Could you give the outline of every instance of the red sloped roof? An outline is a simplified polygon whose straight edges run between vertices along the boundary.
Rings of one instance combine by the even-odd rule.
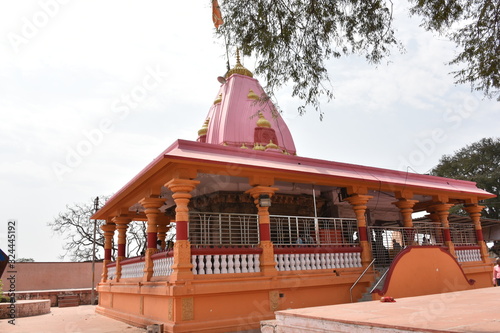
[[[164,158],[192,159],[202,161],[208,161],[216,163],[226,163],[266,169],[285,170],[313,175],[329,176],[348,179],[387,183],[391,184],[455,192],[463,192],[486,197],[492,197],[496,196],[476,187],[475,182],[425,175],[365,166],[281,154],[271,154],[255,150],[221,146],[183,140],[179,140],[164,152]]]
[[[398,171],[352,164],[328,161],[278,153],[272,153],[226,146],[183,140],[177,140],[107,201],[106,205],[100,209],[116,204],[126,193],[136,188],[148,180],[151,175],[160,170],[171,162],[199,162],[247,167],[271,171],[281,172],[285,170],[290,173],[314,176],[329,177],[339,179],[365,182],[375,184],[385,184],[404,187],[409,190],[428,190],[441,191],[449,193],[459,193],[477,196],[480,200],[496,196],[478,188],[475,182]],[[92,218],[103,218],[99,212]]]

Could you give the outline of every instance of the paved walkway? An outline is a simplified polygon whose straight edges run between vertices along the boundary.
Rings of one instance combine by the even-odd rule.
[[[67,307],[63,308],[51,307],[51,313],[43,315],[30,317],[18,318],[15,321],[16,325],[9,324],[7,319],[0,320],[0,332],[5,333],[34,333],[84,333],[88,332],[103,333],[143,333],[147,330],[134,327],[130,325],[95,313],[95,306],[89,305],[84,305],[76,307]]]
[[[472,290],[397,299],[395,303],[387,303],[376,301],[279,311],[277,315],[279,326],[285,328],[284,332],[403,332],[500,332],[499,304],[500,300],[500,287],[491,287]]]
[[[315,332],[355,332],[464,332],[500,332],[499,304],[500,300],[500,287],[449,293],[397,299],[395,303],[383,303],[378,301],[279,311],[278,318],[282,315],[291,319],[296,324],[301,321],[308,321],[307,328],[313,328],[315,320],[324,329]],[[16,319],[16,325],[10,325],[7,318],[0,320],[0,332],[5,333],[9,332],[66,333],[84,333],[88,332],[103,333],[144,333],[146,329],[140,329],[124,323],[95,313],[95,306],[85,305],[84,306],[60,308],[52,307],[50,314]],[[335,323],[342,325],[344,330],[326,328],[330,325]],[[308,330],[296,330],[293,332],[305,332]]]

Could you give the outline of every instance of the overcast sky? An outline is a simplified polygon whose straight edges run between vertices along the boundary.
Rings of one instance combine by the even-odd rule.
[[[62,238],[53,234],[47,224],[68,204],[89,202],[97,196],[113,194],[177,139],[195,140],[219,88],[216,78],[225,72],[224,46],[215,37],[208,0],[159,1],[100,1],[26,0],[1,2],[0,7],[0,164],[1,207],[0,214],[0,247],[6,252],[7,219],[18,219],[17,257],[33,258],[37,261],[57,261],[62,251]],[[435,166],[443,154],[449,154],[484,137],[498,136],[500,127],[499,106],[497,102],[483,99],[481,93],[471,93],[469,86],[455,86],[449,72],[455,69],[444,64],[456,53],[454,44],[419,28],[417,19],[409,19],[405,7],[395,10],[397,33],[405,44],[406,52],[400,55],[395,49],[391,58],[378,66],[367,65],[361,57],[329,61],[329,70],[336,99],[322,106],[325,115],[322,123],[314,110],[300,117],[296,110],[300,102],[292,99],[287,86],[278,92],[277,98],[293,136],[300,156],[423,173]],[[246,68],[253,70],[255,65],[251,59],[242,59]]]

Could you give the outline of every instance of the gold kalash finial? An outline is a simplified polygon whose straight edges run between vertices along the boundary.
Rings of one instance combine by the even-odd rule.
[[[257,127],[271,128],[271,123],[266,119],[261,111],[259,111],[258,114],[259,118],[256,123]]]
[[[236,65],[226,73],[225,77],[227,78],[231,76],[233,74],[237,74],[253,77],[253,73],[251,72],[243,66],[242,65],[240,62],[240,57],[239,48],[237,48],[236,53]]]
[[[198,132],[198,136],[202,136],[207,134],[209,121],[210,121],[210,118],[207,118],[204,123],[202,127]]]

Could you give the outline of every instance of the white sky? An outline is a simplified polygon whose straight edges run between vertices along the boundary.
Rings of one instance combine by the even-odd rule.
[[[33,258],[37,261],[56,261],[62,252],[62,238],[53,235],[47,224],[68,204],[87,202],[97,196],[113,194],[178,138],[194,141],[219,88],[216,77],[225,72],[224,46],[215,37],[208,0],[159,1],[25,0],[0,3],[0,167],[0,247],[6,252],[7,219],[14,218],[19,221],[17,247],[19,257]],[[396,49],[389,61],[375,67],[356,57],[328,62],[336,100],[322,106],[325,114],[323,122],[313,110],[301,118],[296,111],[299,102],[291,98],[286,87],[277,96],[300,156],[343,162],[424,173],[437,164],[440,157],[484,137],[498,136],[500,127],[498,102],[483,99],[481,93],[471,93],[469,86],[455,86],[450,71],[454,69],[444,65],[456,52],[454,44],[420,29],[416,19],[410,19],[402,6],[395,11],[397,33],[408,51],[400,55]],[[254,69],[253,60],[243,59],[244,64],[250,71]],[[132,95],[138,103],[127,106],[126,98]],[[153,81],[151,72],[159,73]]]

